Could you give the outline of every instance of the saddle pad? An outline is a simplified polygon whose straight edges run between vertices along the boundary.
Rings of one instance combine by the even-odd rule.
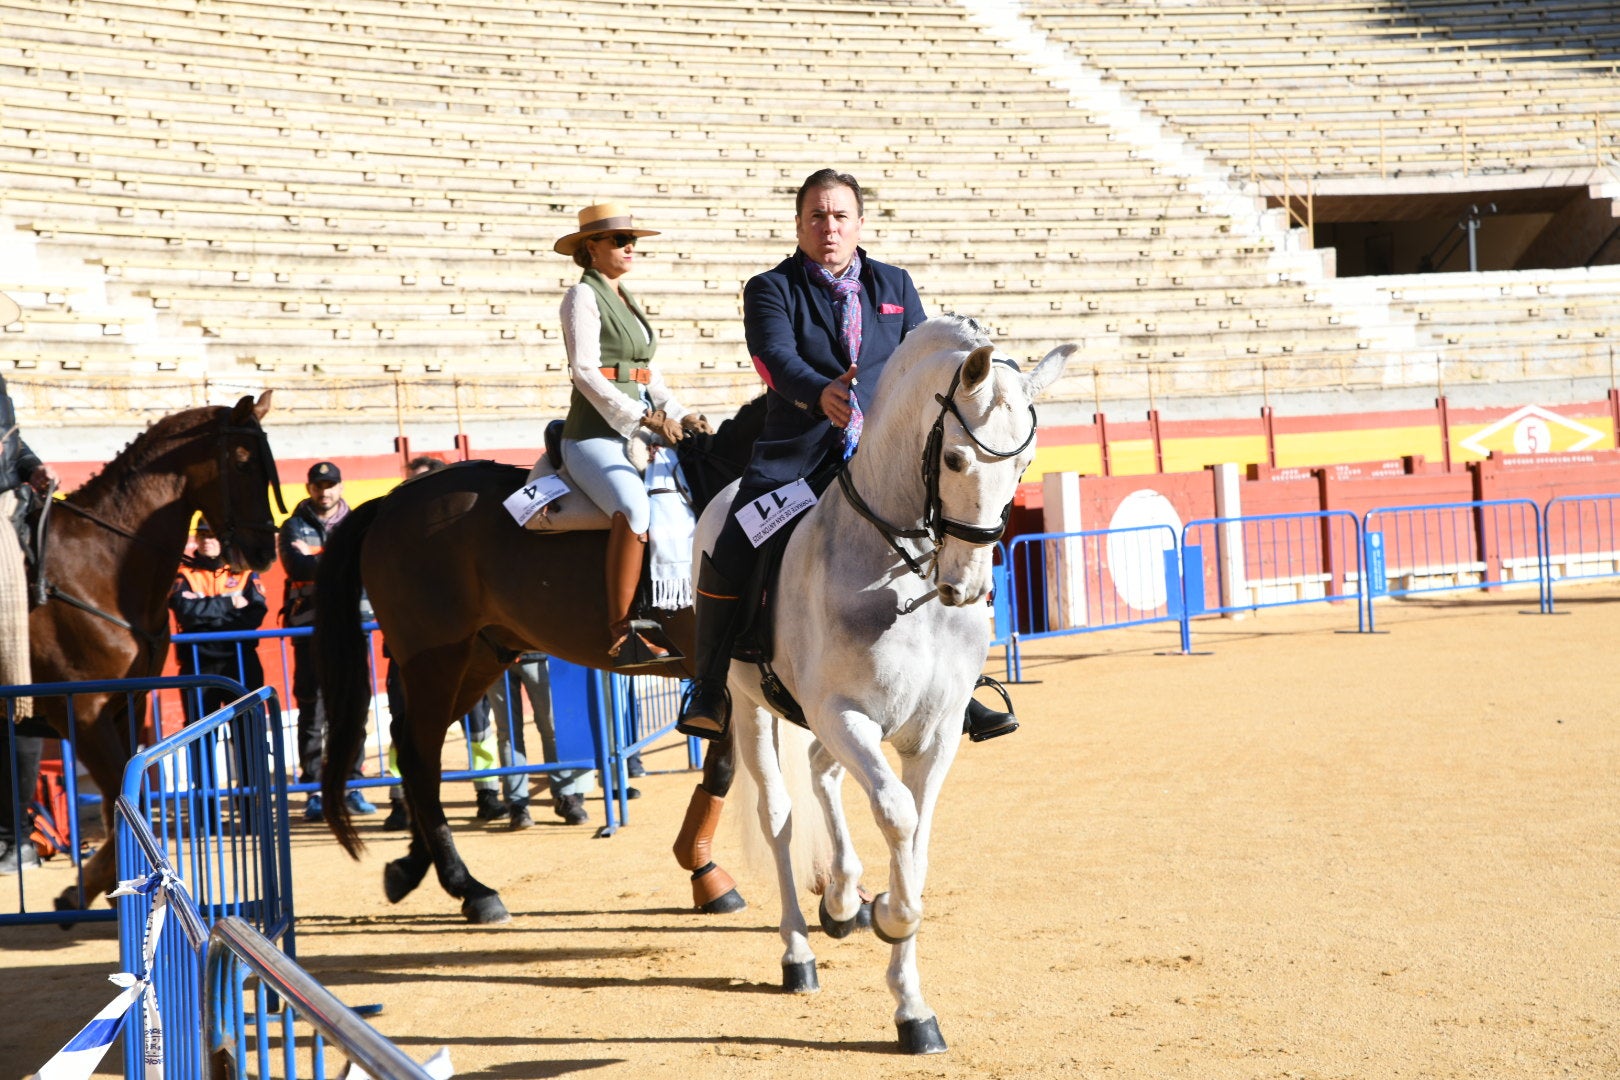
[[[595,530],[607,530],[611,523],[609,518],[591,499],[578,489],[565,470],[554,469],[550,456],[542,456],[524,479],[528,483],[545,476],[558,475],[572,490],[548,504],[523,526],[530,531],[550,533]]]

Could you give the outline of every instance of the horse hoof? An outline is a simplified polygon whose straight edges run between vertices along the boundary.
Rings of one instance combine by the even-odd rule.
[[[855,915],[848,920],[837,920],[830,915],[823,896],[819,909],[819,919],[822,929],[829,937],[840,940],[848,937],[857,929],[869,928],[872,924],[871,901],[863,901]]]
[[[817,976],[815,960],[813,959],[802,963],[783,963],[783,989],[790,993],[806,994],[818,992],[820,988]]]
[[[703,904],[699,909],[700,913],[711,914],[721,914],[739,911],[746,908],[746,902],[734,887],[724,894]]]
[[[478,925],[495,925],[507,923],[512,918],[497,894],[492,892],[487,895],[475,898],[469,897],[463,901],[461,908],[463,914],[469,922]]]
[[[940,1032],[936,1015],[924,1019],[901,1021],[897,1022],[898,1036],[901,1049],[904,1053],[915,1055],[943,1053],[947,1050],[947,1046]]]
[[[77,903],[76,889],[70,888],[54,898],[53,904],[54,910],[61,912],[76,912],[81,910]],[[65,921],[57,924],[59,928],[65,931],[70,930],[77,924],[73,921]]]
[[[384,875],[385,896],[390,903],[398,903],[412,892],[420,880],[412,875],[410,871],[401,865],[403,859],[386,865]]]
[[[887,896],[887,892],[876,895],[870,905],[874,909],[870,924],[875,935],[881,940],[890,945],[900,945],[915,936],[915,929],[912,933],[897,937],[890,936],[882,929],[875,916],[875,908],[878,902]]]

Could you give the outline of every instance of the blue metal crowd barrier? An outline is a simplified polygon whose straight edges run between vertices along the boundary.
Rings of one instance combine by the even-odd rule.
[[[1368,511],[1363,520],[1367,566],[1382,568],[1370,574],[1367,590],[1370,600],[1382,596],[1410,596],[1535,584],[1540,611],[1546,611],[1546,550],[1541,508],[1528,498],[1380,508]],[[1373,627],[1372,604],[1368,604],[1368,629]]]
[[[1011,681],[1022,681],[1020,641],[1181,620],[1180,542],[1172,526],[1157,524],[1125,528],[1019,535],[1008,545],[1006,559],[1012,656],[1009,674]],[[1056,596],[1047,586],[1057,584]]]
[[[1543,508],[1546,556],[1545,609],[1551,613],[1554,603],[1554,583],[1561,581],[1584,581],[1620,577],[1620,494],[1554,497]]]
[[[132,821],[146,830],[157,855],[187,883],[190,898],[206,924],[230,915],[247,921],[290,956],[295,954],[294,919],[284,753],[275,691],[260,687],[131,757],[124,775],[117,846],[119,880],[132,880],[152,872],[154,851],[136,837]],[[198,946],[185,953],[165,939],[152,976],[163,1011],[163,1031],[172,1031],[180,1025],[195,1027],[202,1006],[196,989]],[[147,894],[119,896],[120,949],[125,971],[136,971],[142,955],[144,925],[153,899]],[[126,1075],[138,1077],[146,1030],[145,1016],[132,1012],[125,1030]]]
[[[1181,541],[1183,577],[1182,649],[1190,651],[1190,620],[1200,614],[1218,614],[1323,602],[1340,603],[1354,599],[1360,631],[1366,628],[1361,522],[1351,511],[1329,510],[1194,520],[1183,526]]]
[[[215,689],[238,697],[244,691],[238,683],[221,677],[207,675],[0,686],[0,722],[10,723],[13,700],[26,697],[38,699],[60,698],[69,715],[75,712],[81,698],[121,694],[128,723],[120,734],[131,747],[140,745],[149,702],[153,731],[160,732],[175,718],[164,716],[163,691]],[[66,822],[52,822],[68,842],[64,853],[80,876],[88,842],[80,827],[81,809],[101,805],[104,793],[81,791],[77,775],[77,729],[70,724],[68,736],[60,742],[68,811]],[[80,879],[76,910],[29,910],[26,885],[32,876],[48,871],[48,866],[35,869],[24,867],[16,878],[16,910],[0,914],[0,926],[30,923],[72,923],[114,920],[112,910],[88,906]],[[32,719],[16,730],[56,739],[57,732]],[[16,745],[8,738],[0,764],[16,774]],[[21,813],[22,806],[13,806],[13,814]],[[36,812],[45,813],[49,808],[37,807]]]

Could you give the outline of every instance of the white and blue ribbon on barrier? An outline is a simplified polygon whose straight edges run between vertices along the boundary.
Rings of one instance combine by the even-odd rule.
[[[143,1050],[146,1080],[162,1080],[162,1030],[155,988],[151,984],[157,946],[167,915],[167,889],[176,883],[171,874],[155,870],[145,878],[122,881],[107,895],[151,895],[152,901],[146,922],[143,955],[144,979],[125,972],[109,976],[110,981],[125,989],[106,1006],[59,1052],[38,1071],[36,1080],[89,1080],[122,1027],[128,1012],[137,999],[142,1002],[147,1035]]]

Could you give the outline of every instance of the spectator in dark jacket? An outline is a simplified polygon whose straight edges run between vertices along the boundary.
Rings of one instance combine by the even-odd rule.
[[[307,498],[301,501],[281,527],[278,540],[279,557],[287,579],[281,614],[286,627],[312,627],[315,615],[315,570],[329,534],[347,515],[350,509],[342,497],[342,477],[339,468],[329,460],[313,464],[307,475]],[[326,721],[318,697],[318,680],[312,637],[293,637],[293,696],[297,709],[299,780],[302,784],[319,782]],[[349,792],[347,802],[352,814],[375,814],[376,808],[356,789]],[[304,812],[307,820],[322,820],[323,809],[319,792],[311,793]],[[353,776],[361,776],[358,763]]]
[[[267,604],[257,577],[252,571],[235,571],[221,557],[221,545],[206,520],[198,522],[195,533],[196,548],[190,565],[182,566],[172,589],[169,604],[181,633],[211,633],[259,630],[267,614]],[[264,686],[264,676],[255,641],[176,643],[177,656],[182,674],[217,674],[237,681],[250,690]],[[224,690],[210,689],[184,694],[187,724],[225,705],[232,697]]]

